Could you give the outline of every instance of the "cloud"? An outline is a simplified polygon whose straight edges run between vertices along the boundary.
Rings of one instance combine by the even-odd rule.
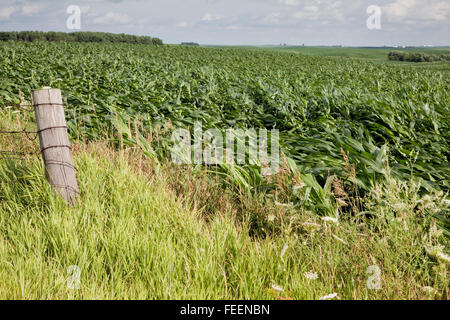
[[[234,25],[229,25],[231,26],[227,26],[226,29],[227,30],[236,31],[241,29],[241,27]]]
[[[25,4],[22,8],[21,12],[23,16],[24,15],[29,16],[29,15],[33,15],[39,12],[39,10],[40,12],[42,7],[38,4]]]
[[[124,24],[130,22],[131,18],[126,15],[118,13],[110,12],[109,11],[106,15],[95,18],[93,21],[96,24],[110,25],[113,24]]]
[[[300,1],[298,0],[279,0],[279,2],[287,6],[298,6],[300,3]]]
[[[420,44],[449,45],[448,38],[450,23],[450,0],[297,0],[201,0],[179,1],[155,0],[151,1],[135,0],[0,0],[0,29],[34,30],[43,29],[63,31],[64,23],[68,16],[64,10],[68,4],[78,4],[82,10],[83,30],[100,30],[118,33],[149,34],[157,36],[169,43],[178,43],[186,40],[185,37],[200,43],[241,44],[287,43],[360,45]],[[370,32],[365,25],[369,16],[366,11],[368,5],[379,5],[382,10],[382,29],[378,32]]]
[[[450,15],[450,4],[448,1],[436,0],[427,1],[427,2],[415,0],[397,0],[382,7],[382,11],[387,17],[389,21],[394,22],[421,21],[427,20],[430,21],[447,21]]]
[[[272,13],[264,17],[263,21],[268,24],[276,24],[280,22],[281,14],[278,12],[274,12],[276,13]]]
[[[320,21],[327,20],[341,21],[345,20],[345,17],[349,11],[353,10],[354,6],[343,6],[341,1],[319,0],[311,1],[302,7],[302,9],[297,11],[293,13],[294,18],[298,20],[322,20]]]
[[[210,13],[205,13],[202,19],[200,20],[208,22],[220,20],[220,16],[215,15]]]
[[[10,17],[15,11],[14,7],[6,7],[8,8],[0,9],[0,20],[8,20]]]

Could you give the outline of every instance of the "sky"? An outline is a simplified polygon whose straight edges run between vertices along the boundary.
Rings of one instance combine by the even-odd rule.
[[[338,45],[349,46],[434,45],[439,46],[450,45],[450,0],[253,0],[69,0],[0,0],[0,31],[40,30],[45,31],[96,31],[154,36],[162,39],[166,43],[196,42],[201,44],[222,45],[264,45],[285,43],[289,45]],[[66,13],[71,4],[80,8],[80,29],[69,29],[66,22],[74,12]]]

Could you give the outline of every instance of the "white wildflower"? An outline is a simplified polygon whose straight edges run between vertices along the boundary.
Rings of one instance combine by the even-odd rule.
[[[436,258],[437,259],[441,262],[450,263],[450,256],[443,252],[444,248],[444,246],[439,246],[438,244],[438,246],[426,248],[426,252],[431,256]]]
[[[337,218],[329,217],[324,217],[321,219],[325,222],[331,222],[337,224],[339,224],[339,222]]]
[[[440,251],[439,250],[436,254],[437,259],[442,262],[449,263],[450,263],[450,256]]]
[[[271,222],[273,222],[275,219],[276,218],[275,215],[269,215],[268,217],[268,221]]]
[[[303,273],[305,274],[304,275],[307,279],[311,280],[315,280],[318,279],[318,275],[317,272],[313,272],[312,270],[308,272]]]
[[[283,288],[277,285],[272,285],[272,289],[276,291],[277,292],[282,292],[284,291]]]
[[[332,293],[334,294],[330,294],[319,298],[319,300],[327,300],[338,299],[338,300],[340,299],[337,293]]]

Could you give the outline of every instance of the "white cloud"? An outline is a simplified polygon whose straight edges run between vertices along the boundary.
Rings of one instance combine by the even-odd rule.
[[[104,25],[113,24],[124,24],[130,22],[131,18],[126,15],[118,13],[110,12],[109,11],[106,15],[95,18],[93,21],[96,24],[106,24]]]
[[[215,15],[210,13],[205,13],[202,19],[200,20],[208,22],[220,20],[220,16]]]
[[[129,0],[76,0],[68,2],[78,4],[82,11],[83,28],[95,29],[101,25],[103,31],[156,35],[169,43],[178,43],[185,40],[194,40],[200,43],[246,44],[279,43],[331,44],[358,45],[385,45],[398,44],[413,45],[425,43],[436,45],[449,45],[448,37],[450,24],[450,0],[284,0],[202,0],[178,1],[175,7],[171,1],[157,0],[153,1]],[[12,27],[23,30],[46,29],[57,29],[68,17],[63,10],[68,1],[60,1],[63,7],[54,8],[50,6],[51,0],[0,0],[0,29],[8,29]],[[369,5],[379,5],[382,9],[382,31],[368,33],[366,22],[368,15],[365,11]],[[40,16],[38,20],[27,17],[39,9],[37,5],[41,6],[40,12],[30,17]],[[187,29],[191,32],[190,39],[185,39]],[[238,27],[242,32],[235,31]]]
[[[41,11],[41,6],[37,4],[25,4],[22,8],[21,12],[22,14],[27,16],[29,15],[33,15]]]
[[[309,3],[303,6],[302,9],[297,11],[293,13],[294,18],[298,20],[327,20],[344,21],[346,14],[345,10],[352,10],[355,5],[351,6],[342,6],[342,1],[318,0],[313,1],[309,1]]]
[[[272,13],[268,15],[263,19],[265,23],[272,24],[276,24],[280,22],[281,14],[277,12],[278,13]]]
[[[300,1],[298,0],[279,0],[279,2],[287,6],[298,6],[300,3]]]
[[[319,11],[319,7],[311,5],[312,6],[305,6],[304,8],[306,11],[315,13]]]
[[[450,15],[450,4],[448,1],[436,0],[427,1],[409,0],[396,0],[386,5],[382,8],[383,12],[387,17],[389,21],[394,22],[421,21],[425,20],[434,21],[447,21]]]
[[[416,5],[416,0],[397,0],[385,6],[384,5],[384,10],[389,17],[393,20],[400,19],[400,20],[407,16],[409,11]]]
[[[10,18],[10,17],[15,11],[14,7],[6,7],[8,8],[0,9],[0,20],[6,20]]]

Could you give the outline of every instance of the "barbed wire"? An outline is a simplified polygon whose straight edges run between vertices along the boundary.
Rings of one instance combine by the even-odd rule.
[[[5,150],[0,150],[0,159],[3,160],[23,160],[28,156],[34,156],[38,154],[37,152],[20,152]],[[39,132],[35,131],[28,131],[24,129],[20,131],[14,130],[0,130],[0,134],[11,135],[16,135],[21,134],[25,135],[28,140],[33,143],[36,141]]]
[[[34,112],[34,110],[33,105],[29,104],[8,104],[6,105],[0,105],[0,108],[7,109],[13,109],[11,108],[19,109],[22,111],[30,112]]]
[[[8,151],[4,151],[0,150],[0,159],[3,160],[23,160],[28,156],[35,156],[39,154],[38,152],[22,152]]]
[[[28,131],[24,129],[21,131],[14,131],[0,130],[0,134],[24,134],[27,138],[29,140],[32,142],[33,142],[36,140],[39,133],[38,131]],[[29,136],[34,134],[36,136],[32,137],[31,136]]]
[[[17,111],[13,111],[13,113],[26,112],[33,112],[34,109],[31,103],[25,100],[23,94],[19,94],[21,98],[21,104],[8,104],[0,105],[0,109],[18,109]],[[5,160],[24,160],[28,156],[34,156],[39,153],[33,152],[20,152],[5,150],[0,150],[0,159]],[[19,131],[17,130],[0,130],[0,134],[9,135],[16,135],[21,134],[25,135],[30,142],[34,142],[37,138],[39,132],[33,131],[29,131],[25,129]]]
[[[21,152],[0,150],[0,160],[25,160],[25,157],[30,156],[42,155],[45,150],[47,149],[59,147],[66,147],[70,149],[72,148],[67,145],[62,145],[58,146],[52,146],[48,147],[36,152]],[[0,134],[13,135],[24,134],[28,140],[34,143],[39,135],[41,133],[47,130],[54,129],[67,129],[67,126],[55,126],[53,127],[45,128],[38,131],[29,131],[25,129],[19,131],[17,130],[0,130]],[[15,112],[34,112],[34,107],[36,106],[26,102],[22,102],[21,104],[16,104],[0,105],[0,109],[10,109],[14,108],[20,110]],[[69,163],[62,161],[48,160],[44,162],[47,165],[59,165],[69,167],[72,169],[77,170],[74,166]]]

